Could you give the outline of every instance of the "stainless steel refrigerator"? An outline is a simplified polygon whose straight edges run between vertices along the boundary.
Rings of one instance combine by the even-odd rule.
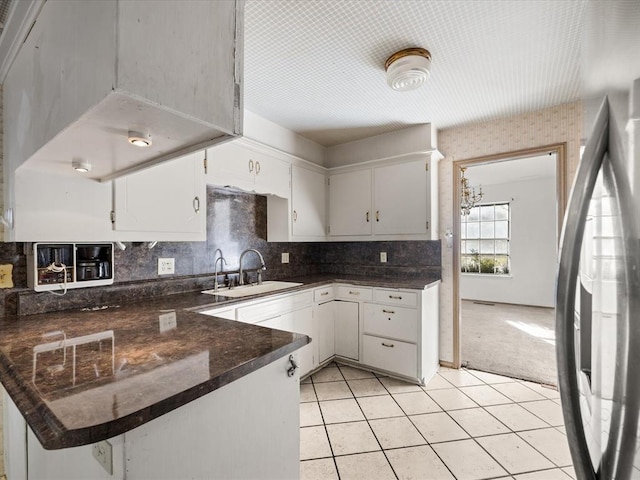
[[[577,173],[567,209],[561,241],[557,291],[556,337],[559,384],[567,435],[578,479],[640,479],[640,434],[639,425],[640,401],[640,239],[638,225],[639,202],[637,172],[640,166],[640,79],[637,79],[629,93],[619,92],[602,100]]]
[[[556,348],[558,364],[558,381],[568,441],[578,479],[628,480],[640,478],[640,113],[640,0],[590,0],[585,3],[584,33],[581,48],[582,57],[581,74],[584,111],[583,132],[586,142],[567,206],[561,238],[556,303]]]

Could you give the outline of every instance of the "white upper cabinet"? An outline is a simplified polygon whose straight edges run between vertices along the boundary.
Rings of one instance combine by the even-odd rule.
[[[371,168],[342,173],[331,174],[329,178],[329,205],[330,219],[329,232],[330,236],[370,235],[372,231],[371,192],[372,187],[371,180]]]
[[[206,187],[204,181],[204,172],[205,152],[201,151],[154,167],[143,172],[134,173],[118,179],[114,180],[114,200],[113,229],[117,232],[115,236],[120,240],[190,240],[195,241],[206,240]]]
[[[428,170],[429,164],[428,160],[415,160],[410,162],[374,168],[374,210],[374,234],[427,234],[429,227],[428,203],[429,193]]]
[[[71,0],[45,2],[34,25],[16,56],[4,82],[5,159],[10,159],[10,173],[25,163],[38,168],[70,169],[71,158],[89,159],[93,166],[88,178],[106,180],[199,150],[242,133],[242,2],[234,0],[186,3],[175,0],[149,2],[117,0],[92,1]],[[128,143],[128,131],[149,131],[153,143],[147,148],[134,147]]]
[[[15,173],[15,206],[13,210],[13,228],[5,230],[7,241],[83,242],[88,241],[206,241],[206,191],[204,181],[204,152],[198,152],[113,181],[100,183],[78,174],[70,176],[21,166]]]
[[[210,148],[207,152],[208,163],[207,172],[207,183],[214,185],[234,187],[245,191],[278,196],[284,198],[290,198],[290,163],[263,151],[255,143],[241,139]]]
[[[360,166],[339,169],[340,173],[330,174],[329,195],[329,236],[336,240],[348,239],[361,240],[365,237],[378,240],[409,239],[432,239],[433,219],[437,217],[437,200],[436,177],[432,177],[431,154],[411,155],[406,161],[378,162],[378,166]]]
[[[326,177],[324,173],[295,165],[292,165],[292,210],[291,214],[292,224],[292,237],[314,237],[322,239],[326,236]]]

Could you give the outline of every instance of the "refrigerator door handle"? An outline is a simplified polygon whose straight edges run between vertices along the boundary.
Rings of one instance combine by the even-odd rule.
[[[616,207],[620,220],[621,253],[624,258],[624,270],[617,273],[618,282],[624,283],[624,288],[618,296],[618,309],[616,349],[616,371],[614,381],[610,432],[605,450],[603,452],[601,469],[604,478],[621,479],[631,478],[633,474],[637,443],[640,402],[640,385],[636,368],[640,363],[640,352],[637,347],[640,343],[640,325],[637,318],[640,307],[640,255],[638,237],[638,228],[634,212],[635,208],[622,146],[622,141],[616,127],[609,128],[608,158],[605,162],[605,177],[608,177],[615,195]]]
[[[587,214],[597,178],[608,147],[609,116],[608,99],[604,98],[595,121],[594,131],[586,146],[569,198],[560,243],[556,298],[556,349],[559,389],[561,393],[562,408],[569,445],[577,478],[584,480],[596,480],[596,474],[592,465],[582,422],[574,336],[574,324],[576,287],[580,263],[580,246],[583,239]]]

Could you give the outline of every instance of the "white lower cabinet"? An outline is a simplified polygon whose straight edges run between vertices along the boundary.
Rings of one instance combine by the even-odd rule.
[[[417,345],[415,344],[368,335],[363,335],[363,354],[362,363],[377,368],[409,377],[417,377]]]
[[[359,359],[359,302],[335,300],[335,355],[355,360]]]
[[[335,357],[364,368],[369,368],[424,384],[435,374],[439,365],[439,325],[438,282],[421,290],[378,288],[346,284],[334,284],[289,294],[284,294],[264,300],[256,300],[239,303],[234,306],[219,307],[202,313],[308,335],[313,341],[299,351],[300,375],[304,376]]]
[[[258,325],[280,330],[304,334],[313,339],[315,338],[313,324],[312,306],[308,307],[263,321],[258,323]],[[305,375],[314,369],[317,364],[315,360],[317,356],[314,351],[316,345],[313,341],[300,349],[298,357],[299,361],[300,375]]]
[[[320,364],[331,358],[335,355],[335,302],[332,300],[321,304],[314,305],[313,312],[317,330],[318,358]]]
[[[311,338],[312,342],[301,348],[297,354],[300,370],[300,375],[304,376],[318,366],[318,345],[312,305],[313,295],[311,290],[281,295],[264,300],[250,300],[236,304],[232,307],[220,307],[199,312],[207,315],[249,323],[280,330],[303,334]]]

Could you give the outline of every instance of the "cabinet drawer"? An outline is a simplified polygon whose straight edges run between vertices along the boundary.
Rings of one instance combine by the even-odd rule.
[[[417,294],[413,292],[410,292],[387,289],[375,289],[374,296],[376,302],[387,304],[409,306],[417,306]]]
[[[415,343],[418,337],[417,329],[418,325],[417,316],[417,310],[404,307],[382,305],[366,303],[364,306],[364,333],[393,338]]]
[[[289,295],[279,298],[242,307],[237,308],[236,316],[237,320],[249,323],[255,323],[287,313],[291,312],[304,307],[312,303],[312,291],[306,291],[300,293]]]
[[[367,335],[363,335],[363,357],[362,362],[367,365],[410,377],[417,377],[417,346],[413,344]]]
[[[337,297],[345,299],[365,301],[372,301],[372,289],[368,288],[357,287],[345,285],[341,285],[337,287]]]
[[[317,303],[332,300],[334,297],[334,289],[333,284],[329,286],[325,287],[314,290],[314,302]]]

